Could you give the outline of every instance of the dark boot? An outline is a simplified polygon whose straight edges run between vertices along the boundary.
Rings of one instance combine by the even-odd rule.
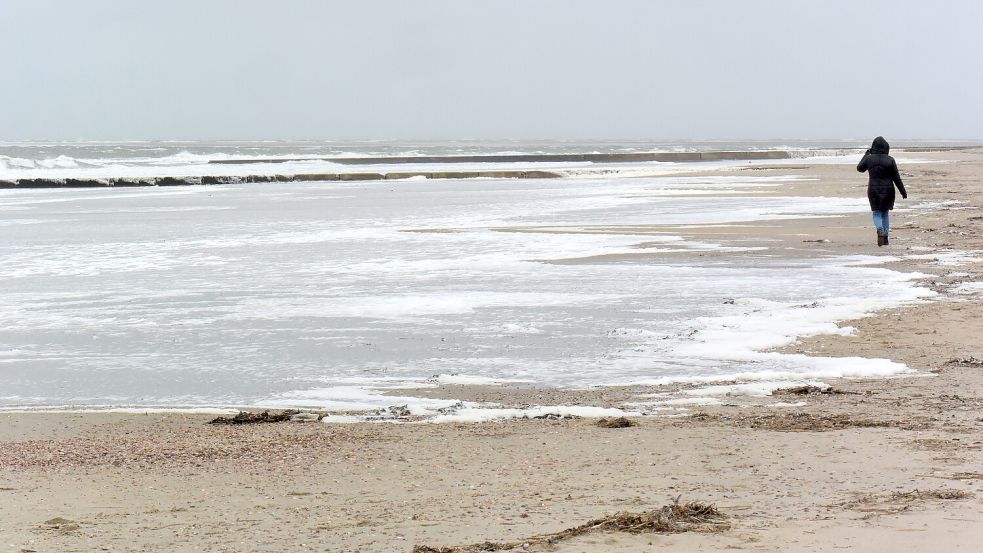
[[[886,236],[883,232],[882,230],[878,229],[877,232],[877,243],[878,247],[886,245]]]
[[[889,236],[888,234],[884,234],[883,237],[883,244],[884,246],[888,246],[889,244]]]

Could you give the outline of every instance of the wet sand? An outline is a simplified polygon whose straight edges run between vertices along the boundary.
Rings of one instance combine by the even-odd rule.
[[[733,226],[606,228],[598,231],[683,234],[730,245],[768,247],[741,255],[807,257],[865,254],[898,256],[890,268],[927,274],[922,283],[940,292],[940,300],[887,311],[843,325],[857,328],[853,335],[804,337],[784,350],[827,356],[884,357],[920,370],[918,377],[829,381],[840,394],[725,397],[721,406],[691,408],[673,417],[642,417],[630,428],[600,428],[593,419],[521,420],[477,424],[291,423],[234,427],[207,425],[210,415],[0,413],[0,551],[410,551],[416,546],[465,546],[486,541],[518,543],[619,512],[655,510],[677,499],[714,504],[728,518],[726,531],[671,534],[595,532],[551,545],[531,542],[530,550],[567,552],[752,550],[757,551],[976,551],[983,538],[983,306],[978,295],[956,293],[962,283],[983,280],[983,263],[945,264],[953,251],[983,250],[983,150],[897,154],[950,163],[917,165],[900,162],[911,197],[899,207],[923,200],[938,202],[934,208],[894,213],[891,247],[877,249],[868,214]],[[681,386],[614,388],[571,391],[513,386],[447,386],[400,393],[500,402],[509,406],[568,404],[617,406],[642,394],[676,391]],[[862,197],[866,179],[849,166],[815,165],[794,171],[818,179],[755,192]],[[731,170],[725,174],[790,174],[789,168]],[[643,248],[636,256],[727,256],[735,253],[646,253]],[[613,258],[549,260],[568,263],[630,261]]]

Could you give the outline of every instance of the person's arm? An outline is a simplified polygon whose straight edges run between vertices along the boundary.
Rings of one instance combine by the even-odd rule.
[[[858,164],[857,169],[858,172],[865,172],[868,168],[867,163],[867,159],[870,154],[870,149],[867,149],[862,159]]]
[[[893,172],[892,179],[894,183],[897,187],[903,199],[907,198],[906,190],[902,181],[900,175],[896,162],[892,159],[892,170]]]

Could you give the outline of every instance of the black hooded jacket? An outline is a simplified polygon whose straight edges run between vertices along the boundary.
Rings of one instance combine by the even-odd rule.
[[[868,172],[869,178],[867,193],[871,209],[875,211],[893,210],[895,201],[895,184],[904,199],[907,195],[895,161],[889,154],[889,143],[882,137],[878,136],[873,142],[872,146],[867,152],[857,166],[859,172]]]

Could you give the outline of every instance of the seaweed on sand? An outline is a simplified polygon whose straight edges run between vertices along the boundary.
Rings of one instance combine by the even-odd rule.
[[[964,471],[941,475],[925,475],[936,478],[942,478],[950,480],[983,480],[983,473],[970,471]]]
[[[858,417],[842,414],[823,415],[804,413],[770,414],[736,415],[728,415],[705,413],[695,413],[687,419],[697,421],[713,423],[722,423],[732,426],[764,430],[785,431],[814,431],[818,432],[854,428],[882,428],[919,429],[925,427],[924,421],[920,420],[916,421],[880,420]]]
[[[548,413],[540,415],[532,416],[531,417],[527,415],[523,416],[523,419],[544,420],[570,420],[579,419],[580,416],[568,414]]]
[[[62,517],[56,517],[44,522],[43,529],[50,530],[63,534],[67,534],[79,530],[81,526],[78,522]]]
[[[637,426],[637,423],[625,417],[617,417],[615,418],[602,418],[597,421],[597,426],[604,428],[624,428]]]
[[[241,411],[232,417],[226,417],[220,416],[210,421],[209,424],[223,424],[230,425],[283,422],[290,421],[293,416],[301,412],[297,410],[287,410],[272,414],[269,410],[258,413]]]
[[[983,359],[973,356],[963,358],[955,358],[948,360],[945,364],[949,366],[976,367],[983,367]]]
[[[804,385],[777,389],[772,393],[775,395],[807,395],[811,396],[816,395],[861,395],[861,392],[854,392],[844,391],[828,386]]]
[[[525,549],[532,545],[552,544],[575,537],[595,532],[624,532],[632,534],[650,533],[719,532],[729,529],[730,525],[725,522],[726,516],[712,505],[698,502],[680,504],[678,496],[674,502],[659,509],[635,513],[623,512],[597,519],[591,520],[584,524],[554,533],[535,536],[519,542],[485,542],[462,546],[444,547],[433,547],[419,544],[413,548],[412,553],[473,553],[503,551],[518,548]]]
[[[869,519],[877,515],[890,514],[895,514],[908,511],[917,505],[933,501],[946,501],[967,499],[973,497],[971,493],[961,490],[946,489],[926,490],[914,490],[905,492],[894,492],[885,496],[879,496],[872,494],[863,495],[853,500],[840,504],[844,507],[860,512],[865,513],[864,519]]]
[[[957,490],[945,489],[922,491],[916,489],[910,492],[894,492],[890,498],[895,501],[933,500],[958,500],[972,497],[971,493],[961,490]]]

